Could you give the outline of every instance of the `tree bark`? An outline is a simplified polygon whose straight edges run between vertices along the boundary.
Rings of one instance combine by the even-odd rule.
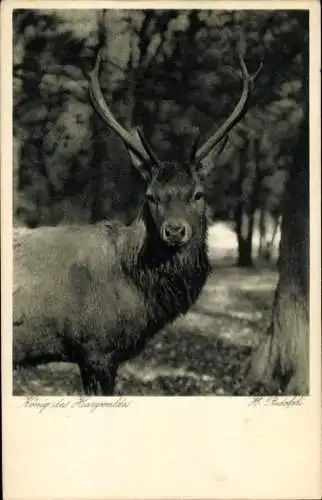
[[[281,392],[288,395],[306,395],[309,391],[309,189],[308,118],[302,124],[286,193],[282,225],[282,233],[279,264],[279,279],[275,295],[271,324],[259,346],[252,357],[246,380],[246,384],[252,388],[252,392],[257,391],[261,387],[264,392],[271,393]]]

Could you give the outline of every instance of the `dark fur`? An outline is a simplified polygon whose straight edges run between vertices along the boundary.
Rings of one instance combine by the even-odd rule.
[[[79,365],[86,394],[113,394],[117,365],[139,353],[149,338],[180,315],[185,313],[198,297],[206,280],[209,269],[206,245],[206,218],[204,213],[198,215],[197,221],[198,227],[193,237],[182,247],[167,247],[162,241],[146,202],[139,217],[128,227],[117,224],[102,223],[90,226],[61,226],[54,228],[41,228],[34,230],[16,230],[14,243],[15,271],[14,310],[13,361],[15,367],[55,361],[75,362]]]

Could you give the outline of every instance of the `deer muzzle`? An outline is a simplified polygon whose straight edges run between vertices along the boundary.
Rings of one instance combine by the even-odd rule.
[[[188,242],[190,238],[192,233],[190,225],[185,221],[181,219],[169,219],[162,224],[161,229],[161,236],[165,243],[170,246],[179,246],[183,245]]]

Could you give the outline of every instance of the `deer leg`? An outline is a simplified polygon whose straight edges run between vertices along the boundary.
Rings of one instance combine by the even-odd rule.
[[[115,385],[117,370],[118,366],[117,365],[113,363],[112,365],[112,362],[109,366],[99,372],[97,376],[98,376],[101,394],[104,396],[113,395],[114,393]]]
[[[104,396],[113,395],[118,365],[112,360],[110,356],[104,356],[90,360],[87,360],[79,365],[85,394],[94,396],[100,395]]]
[[[99,384],[93,371],[88,365],[81,363],[79,366],[83,385],[84,391],[86,395],[91,396],[99,395],[100,391],[100,389]]]

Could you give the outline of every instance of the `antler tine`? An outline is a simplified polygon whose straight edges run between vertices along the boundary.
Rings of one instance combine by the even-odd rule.
[[[189,163],[191,163],[194,161],[198,148],[200,137],[200,131],[199,129],[195,137],[192,144],[191,149],[189,156]]]
[[[107,125],[110,128],[119,136],[135,155],[137,155],[140,160],[144,161],[148,161],[148,155],[140,143],[124,128],[117,121],[110,110],[103,96],[99,82],[99,70],[102,57],[102,48],[99,48],[93,69],[88,75],[89,81],[89,91],[91,99],[96,110]]]
[[[199,162],[203,160],[212,149],[225,137],[238,121],[240,121],[247,111],[247,103],[248,105],[252,85],[262,68],[262,62],[256,72],[252,75],[249,74],[245,63],[242,54],[238,52],[243,78],[243,87],[242,94],[239,101],[231,114],[218,130],[213,134],[210,137],[197,151],[195,157],[195,161]]]
[[[136,130],[138,134],[140,139],[142,142],[145,149],[149,155],[153,163],[160,168],[162,168],[162,163],[158,157],[153,150],[151,146],[147,140],[142,130],[138,127],[137,126]]]

